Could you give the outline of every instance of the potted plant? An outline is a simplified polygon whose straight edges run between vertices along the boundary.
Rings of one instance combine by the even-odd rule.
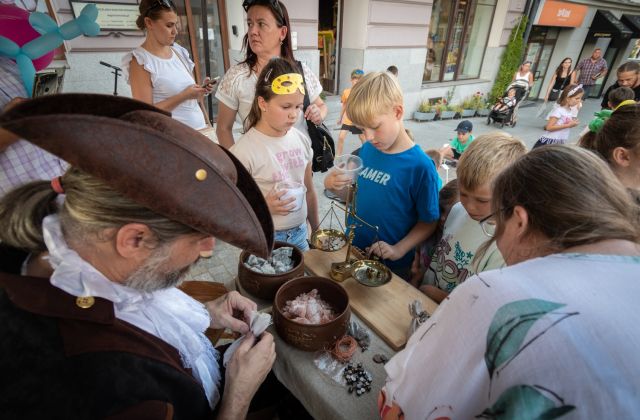
[[[466,118],[473,117],[476,113],[476,111],[474,101],[475,96],[471,96],[464,99],[461,105],[461,110],[460,115],[462,118]]]
[[[485,95],[481,92],[477,91],[473,96],[473,108],[476,110],[476,114],[483,117],[489,115],[489,108],[490,104],[486,100]]]
[[[443,98],[437,102],[435,106],[438,113],[440,119],[444,119],[453,118],[456,114],[456,113],[451,105],[449,105],[447,100]]]
[[[461,105],[454,105],[449,108],[456,114],[454,114],[454,118],[460,118],[463,114],[464,109],[463,108]]]
[[[428,100],[423,100],[420,104],[417,111],[414,112],[414,119],[417,121],[430,121],[434,119],[436,115],[436,110],[434,105]]]

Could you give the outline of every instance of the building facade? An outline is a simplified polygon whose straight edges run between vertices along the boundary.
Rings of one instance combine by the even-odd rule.
[[[337,94],[350,85],[350,72],[358,67],[366,71],[383,71],[392,64],[399,68],[399,81],[405,94],[405,118],[410,118],[420,102],[450,96],[455,103],[477,92],[487,93],[491,89],[512,30],[524,13],[529,17],[525,43],[525,58],[533,62],[535,81],[530,98],[543,98],[554,71],[565,56],[575,60],[589,56],[595,47],[602,48],[609,67],[613,69],[626,60],[640,57],[640,0],[599,1],[505,0],[282,0],[289,10],[296,58],[307,63],[319,76],[327,94]],[[143,42],[144,34],[130,24],[137,14],[137,0],[98,0],[106,15],[114,10],[125,17],[119,28],[107,28],[96,38],[81,37],[65,43],[64,59],[56,60],[44,73],[64,75],[57,87],[64,92],[114,93],[114,76],[111,69],[99,63],[104,62],[119,66],[123,55]],[[243,59],[242,40],[246,31],[246,15],[239,0],[174,0],[180,15],[181,34],[178,42],[189,50],[197,65],[196,71],[199,78],[221,76],[228,67]],[[80,2],[73,0],[38,0],[48,8],[60,24],[72,19]],[[129,86],[120,77],[117,94],[130,96]],[[597,93],[615,81],[614,70],[603,80]],[[215,120],[217,105],[213,96],[208,96],[210,115]],[[42,77],[41,87],[56,77]]]
[[[526,41],[525,59],[532,61],[535,81],[530,97],[537,98],[544,98],[557,66],[567,57],[572,58],[574,66],[582,59],[590,56],[595,48],[600,48],[610,70],[605,77],[597,80],[596,89],[592,90],[591,97],[599,97],[608,86],[616,81],[616,69],[623,62],[640,59],[640,1],[579,1],[572,2],[544,0],[536,4],[532,14],[534,17],[529,35]]]

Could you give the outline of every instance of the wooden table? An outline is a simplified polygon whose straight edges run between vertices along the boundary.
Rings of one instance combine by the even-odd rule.
[[[378,287],[367,287],[350,278],[341,283],[349,295],[352,312],[352,319],[370,328],[371,345],[365,353],[358,349],[351,360],[355,363],[361,362],[364,368],[373,375],[372,390],[359,397],[354,393],[350,395],[344,383],[339,383],[317,368],[315,361],[319,353],[301,351],[284,342],[278,335],[273,326],[268,329],[274,335],[277,357],[273,369],[276,376],[294,395],[315,419],[361,419],[378,418],[377,403],[378,394],[386,379],[386,373],[383,365],[374,363],[372,357],[376,354],[383,354],[390,358],[406,344],[406,336],[411,319],[407,306],[416,298],[421,301],[425,310],[431,315],[438,305],[405,281],[394,275],[389,283]],[[344,261],[346,249],[334,252],[325,252],[317,250],[307,251],[304,255],[306,272],[311,275],[329,277],[329,270],[332,262]],[[258,304],[259,309],[269,308],[273,302],[257,299],[242,289],[236,278],[236,288],[240,293],[249,297]]]
[[[408,308],[410,303],[417,299],[421,302],[424,310],[430,315],[435,311],[438,305],[417,289],[393,273],[391,281],[381,286],[375,287],[364,286],[351,277],[340,283],[345,289],[349,296],[351,309],[393,349],[397,351],[403,348],[407,340],[407,332],[411,322],[411,316]],[[331,278],[329,274],[332,262],[345,261],[346,247],[338,251],[328,252],[317,250],[310,250],[304,253],[305,269],[313,275]]]

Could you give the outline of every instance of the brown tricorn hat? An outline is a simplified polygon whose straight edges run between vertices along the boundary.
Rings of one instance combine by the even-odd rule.
[[[18,104],[0,116],[1,127],[54,154],[111,186],[114,190],[159,214],[263,257],[269,254],[273,245],[274,230],[271,216],[263,196],[250,174],[232,154],[191,128],[171,118],[170,114],[148,104],[128,98],[91,94],[63,94],[42,97]]]

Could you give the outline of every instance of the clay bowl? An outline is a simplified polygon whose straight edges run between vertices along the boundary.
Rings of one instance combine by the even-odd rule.
[[[284,284],[278,291],[274,299],[273,314],[274,325],[279,336],[289,344],[303,351],[315,351],[328,348],[346,333],[350,317],[349,297],[343,287],[330,279],[322,277],[299,277]],[[292,300],[301,294],[309,292],[313,289],[317,289],[321,298],[331,305],[338,315],[335,319],[325,324],[315,325],[302,324],[289,319],[282,312],[288,300]]]
[[[266,300],[272,300],[280,287],[289,280],[304,275],[304,261],[302,251],[294,245],[284,242],[276,241],[274,245],[274,249],[282,247],[293,247],[292,257],[294,261],[294,268],[287,272],[279,274],[262,274],[251,270],[243,264],[251,254],[245,251],[240,254],[238,268],[238,280],[243,289],[255,297]]]

